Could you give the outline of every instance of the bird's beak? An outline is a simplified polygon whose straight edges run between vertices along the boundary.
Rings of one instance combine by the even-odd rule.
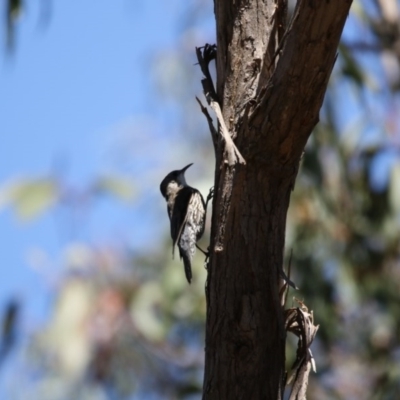
[[[181,172],[183,175],[187,169],[194,164],[192,163],[186,166],[182,169],[181,169],[180,173]]]

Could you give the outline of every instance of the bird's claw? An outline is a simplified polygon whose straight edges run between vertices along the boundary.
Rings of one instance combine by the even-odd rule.
[[[196,245],[197,249],[201,251],[206,257],[207,259],[209,256],[209,248],[207,248],[207,251],[205,251],[198,246],[196,242]]]
[[[211,187],[207,196],[206,200],[206,204],[208,204],[209,201],[213,198],[214,194],[214,187]]]
[[[210,254],[209,247],[208,247],[206,252],[202,250],[201,250],[205,256],[204,265],[204,267],[207,271],[208,267]]]

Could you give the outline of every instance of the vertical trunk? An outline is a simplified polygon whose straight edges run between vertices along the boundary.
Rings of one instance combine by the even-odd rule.
[[[219,137],[215,144],[217,153],[209,267],[206,294],[207,300],[206,353],[203,399],[235,400],[242,399],[260,399],[277,400],[282,396],[285,367],[285,333],[282,309],[279,299],[279,272],[282,268],[287,210],[299,163],[307,139],[318,120],[318,114],[335,59],[338,43],[351,2],[350,0],[299,0],[290,24],[286,30],[286,0],[214,0],[217,23],[217,99],[222,109],[225,123],[240,152],[246,161],[246,165],[226,163],[225,142]]]
[[[284,363],[285,334],[281,309],[278,297],[278,272],[282,265],[282,260],[285,232],[285,222],[291,188],[291,179],[280,171],[274,171],[270,166],[255,162],[248,162],[246,167],[241,167],[233,179],[232,204],[226,226],[225,240],[218,252],[215,253],[209,270],[208,291],[208,312],[206,350],[206,368],[204,398],[211,399],[276,399],[283,379]]]

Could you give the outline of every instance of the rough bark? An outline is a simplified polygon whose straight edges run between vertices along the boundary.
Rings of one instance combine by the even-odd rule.
[[[225,123],[246,163],[230,165],[226,162],[224,142],[220,135],[214,135],[216,150],[216,168],[209,267],[206,294],[207,300],[206,353],[203,399],[235,400],[244,399],[261,399],[276,400],[282,397],[285,368],[285,332],[283,311],[279,299],[280,270],[283,264],[286,216],[290,198],[304,146],[317,121],[329,77],[335,61],[338,43],[352,0],[299,0],[290,23],[286,26],[286,0],[214,0],[217,25],[217,74],[216,99],[221,106]]]

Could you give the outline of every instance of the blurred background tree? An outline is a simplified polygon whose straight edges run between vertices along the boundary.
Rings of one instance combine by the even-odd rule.
[[[137,95],[150,105],[146,119],[135,117],[128,124],[112,128],[114,140],[106,145],[114,168],[96,173],[84,184],[70,183],[64,164],[58,160],[49,174],[33,178],[23,169],[18,173],[24,177],[4,176],[0,200],[5,213],[11,207],[19,218],[26,221],[54,216],[61,245],[53,262],[45,245],[28,253],[27,261],[42,273],[49,302],[43,317],[31,330],[23,327],[28,307],[20,293],[15,293],[3,306],[0,354],[1,397],[7,399],[200,399],[203,374],[204,323],[205,307],[204,291],[205,273],[201,257],[197,255],[192,286],[186,284],[181,263],[172,259],[165,205],[158,191],[158,185],[166,173],[194,161],[196,167],[188,179],[205,194],[211,185],[213,153],[205,124],[194,99],[201,91],[193,47],[214,41],[212,3],[203,0],[177,1],[168,6],[158,5],[158,13],[171,13],[172,45],[148,48],[143,62],[147,87]],[[301,291],[292,294],[306,301],[321,328],[313,345],[318,373],[311,376],[309,394],[311,399],[400,399],[400,97],[400,3],[396,0],[359,0],[354,3],[343,37],[338,59],[325,100],[320,122],[307,145],[288,216],[287,251],[292,250],[292,277]],[[6,0],[5,4],[5,43],[16,55],[19,51],[17,19],[32,7],[31,2]],[[108,229],[106,213],[121,207],[119,218],[126,219],[131,225],[121,224],[117,232]],[[152,15],[139,0],[134,6],[136,17],[147,18],[150,31]],[[42,5],[49,14],[50,2]]]

